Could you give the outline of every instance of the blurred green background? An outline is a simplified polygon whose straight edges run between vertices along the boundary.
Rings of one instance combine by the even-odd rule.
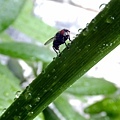
[[[0,113],[2,114],[6,109],[15,99],[19,97],[19,95],[24,89],[37,75],[41,73],[44,69],[53,59],[56,55],[52,49],[51,51],[51,44],[47,46],[44,46],[44,42],[50,38],[54,36],[54,34],[58,31],[57,29],[45,24],[43,21],[36,17],[33,13],[34,6],[32,0],[25,0],[27,1],[22,0],[16,2],[11,0],[5,1],[0,0],[0,59]],[[85,75],[68,89],[49,106],[38,116],[34,119],[37,120],[95,120],[119,120],[120,112],[120,105],[119,88],[112,83],[102,78],[96,78]]]

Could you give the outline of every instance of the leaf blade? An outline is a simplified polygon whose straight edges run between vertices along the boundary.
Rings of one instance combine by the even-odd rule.
[[[114,84],[110,82],[105,80],[106,79],[101,78],[97,78],[86,76],[81,77],[78,81],[77,81],[69,88],[65,91],[71,94],[80,96],[85,95],[106,95],[114,93],[117,89],[117,88]]]
[[[18,1],[18,0],[16,1],[14,0],[15,1],[11,0],[4,1],[6,0],[0,0],[0,32],[7,28],[16,18],[18,15],[21,9],[22,8],[25,1],[23,0]]]
[[[47,62],[51,61],[53,56],[53,52],[44,47],[35,45],[35,44],[26,43],[22,42],[6,42],[4,43],[0,43],[0,53],[6,55],[16,58],[20,58],[25,60],[36,61],[43,60],[41,61]],[[46,57],[47,55],[47,59]]]

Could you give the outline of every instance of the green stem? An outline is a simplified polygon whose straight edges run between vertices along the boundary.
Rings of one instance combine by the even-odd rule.
[[[32,120],[38,113],[42,112],[44,108],[45,108],[63,92],[79,78],[104,57],[111,51],[116,47],[118,46],[120,42],[119,37],[120,39],[120,11],[119,9],[120,5],[120,1],[118,0],[111,0],[111,2],[106,6],[104,10],[97,15],[95,19],[91,21],[91,22],[79,35],[72,43],[69,50],[68,49],[64,49],[62,53],[61,57],[57,57],[54,61],[52,61],[46,69],[25,89],[21,95],[6,111],[1,117],[0,120],[5,120],[9,119],[13,120]]]

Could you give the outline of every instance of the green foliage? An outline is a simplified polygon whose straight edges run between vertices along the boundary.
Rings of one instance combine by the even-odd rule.
[[[27,2],[25,3],[27,3],[25,7],[24,5],[24,7],[15,23],[13,24],[13,28],[14,27],[18,30],[24,33],[30,37],[35,40],[38,40],[43,43],[44,42],[50,38],[50,37],[54,37],[53,36],[56,31],[56,29],[51,27],[47,25],[39,19],[33,15],[32,6],[33,8],[33,2],[32,4],[31,0],[26,0]]]
[[[113,97],[103,99],[103,100],[96,103],[92,105],[85,109],[85,112],[88,113],[93,114],[100,113],[104,111],[109,115],[111,116],[118,115],[119,115],[120,111],[120,107],[119,109],[120,105],[120,96],[118,95],[116,96],[111,96]]]
[[[43,111],[45,119],[46,120],[60,120],[60,118],[58,118],[58,117],[51,108],[48,107],[44,110]]]
[[[117,88],[113,83],[109,82],[102,78],[96,78],[83,76],[82,78],[81,78],[77,81],[70,87],[65,91],[71,94],[80,96],[81,94],[81,96],[86,95],[96,95],[105,94],[105,95],[113,93],[117,90]]]
[[[20,88],[18,79],[10,72],[6,66],[0,64],[0,97],[1,95],[0,100],[0,112],[2,113],[4,110],[5,109],[14,101],[15,95],[16,92],[21,90],[21,88]]]
[[[19,42],[7,42],[3,43],[0,43],[0,53],[6,55],[8,55],[15,58],[20,58],[26,60],[33,61],[37,61],[42,60],[40,61],[48,62],[52,60],[53,54],[51,51],[46,48],[42,46],[38,46],[34,44],[25,43]],[[47,60],[46,58],[47,55]]]
[[[18,15],[24,3],[24,0],[17,1],[13,0],[9,0],[5,1],[4,0],[0,0],[0,32],[9,26],[15,19]]]
[[[89,106],[85,108],[84,112],[90,115],[90,120],[106,120],[104,119],[113,120],[119,120],[120,104],[119,106],[120,101],[119,96],[116,92],[118,89],[115,85],[109,82],[104,79],[99,79],[91,77],[86,76],[80,77],[84,74],[107,54],[115,48],[120,43],[119,38],[120,26],[120,13],[119,9],[120,3],[118,0],[112,0],[101,13],[97,16],[91,22],[75,39],[72,43],[69,49],[64,49],[61,56],[53,59],[54,53],[47,48],[42,46],[39,46],[31,43],[15,42],[10,38],[10,36],[3,32],[0,37],[4,41],[8,41],[12,40],[11,42],[0,42],[0,53],[9,57],[17,58],[12,61],[8,60],[7,64],[9,68],[0,64],[0,96],[1,94],[0,103],[0,109],[1,111],[9,106],[10,106],[4,113],[1,117],[0,120],[28,120],[32,119],[37,120],[60,120],[59,115],[56,110],[67,120],[85,120],[84,116],[74,110],[69,101],[71,97],[77,100],[78,96],[82,103],[81,95],[83,99],[88,95],[104,95],[104,99]],[[49,38],[53,35],[56,30],[46,25],[38,19],[32,16],[32,3],[30,0],[26,0],[27,4],[25,6],[22,10],[17,20],[12,25],[12,27],[27,35],[31,38],[40,40],[42,42]],[[43,69],[50,61],[52,61],[34,80],[23,92],[19,97],[19,98],[14,101],[15,93],[22,90],[20,85],[18,79],[23,79],[23,75],[21,67],[17,59],[22,59],[27,63],[31,62],[33,65],[41,61]],[[0,17],[1,24],[2,22],[2,30],[6,28],[12,22],[11,18],[16,17],[22,7],[23,3],[22,1],[16,2],[15,7],[8,9],[7,5],[12,6],[14,2],[9,0],[10,1],[4,1],[5,8],[7,8],[7,10],[3,12],[8,12],[8,13],[4,14],[5,18]],[[48,106],[52,101],[56,109],[52,109]],[[8,15],[12,9],[12,12],[17,11],[11,17]],[[104,116],[100,113],[104,112],[106,113]],[[2,12],[0,12],[0,16],[2,16]],[[17,74],[17,78],[13,75]],[[63,92],[64,92],[60,97],[59,95]],[[34,66],[30,68],[34,69]],[[39,113],[43,111],[40,115]],[[4,9],[1,7],[0,9]],[[11,70],[13,73],[12,75]],[[37,75],[37,73],[34,74]]]
[[[54,101],[54,103],[56,107],[62,115],[66,120],[85,120],[85,118],[81,116],[78,112],[76,112],[72,106],[68,103],[68,101],[64,95],[60,95],[62,96],[58,96],[60,97]]]

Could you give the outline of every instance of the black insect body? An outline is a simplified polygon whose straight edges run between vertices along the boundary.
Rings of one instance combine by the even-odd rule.
[[[57,32],[55,36],[48,40],[44,45],[46,45],[53,41],[53,48],[54,50],[57,54],[57,56],[61,54],[60,53],[59,47],[61,44],[65,44],[68,49],[68,44],[67,46],[66,41],[68,38],[70,42],[71,41],[70,38],[70,31],[66,29],[62,29],[62,30]]]

